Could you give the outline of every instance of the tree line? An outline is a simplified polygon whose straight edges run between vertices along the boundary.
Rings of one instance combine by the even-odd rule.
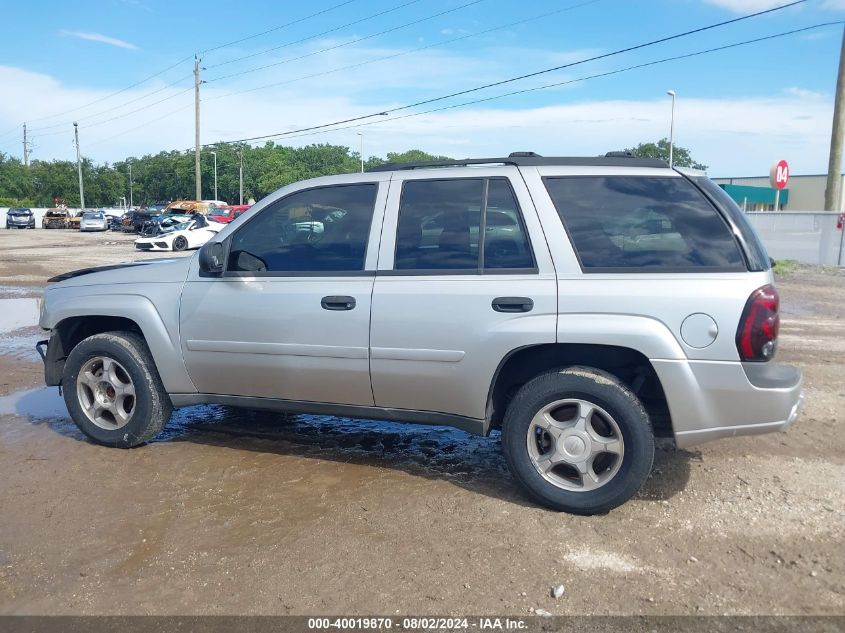
[[[244,170],[244,200],[258,200],[282,186],[301,180],[319,176],[360,171],[360,155],[344,145],[314,144],[303,147],[290,147],[269,142],[256,148],[245,144],[220,144],[213,149],[217,152],[218,198],[235,204],[239,199],[239,164],[242,151]],[[128,205],[130,194],[129,165],[132,173],[132,200],[137,207],[159,200],[193,199],[195,194],[194,172],[195,160],[193,151],[163,151],[112,163],[96,164],[88,158],[81,160],[86,207],[116,206],[125,197]],[[72,208],[80,205],[76,162],[35,160],[27,167],[18,159],[0,152],[0,206],[50,207],[56,197]],[[414,149],[400,153],[390,152],[384,158],[373,156],[365,160],[365,169],[389,162],[405,162],[449,159]],[[201,157],[203,199],[214,198],[214,176],[213,157],[209,150],[204,150]],[[662,139],[656,143],[644,143],[628,150],[636,155],[668,159],[668,139]],[[688,149],[674,146],[675,165],[705,168],[692,159]]]
[[[243,152],[243,189],[244,201],[251,198],[257,200],[282,186],[304,179],[326,175],[355,172],[361,169],[360,155],[348,147],[328,144],[316,144],[303,147],[288,147],[270,142],[260,147],[238,144],[220,144],[213,150],[217,152],[218,198],[235,204],[239,199],[239,154]],[[195,199],[195,157],[192,151],[165,151],[112,163],[96,164],[86,157],[81,160],[86,208],[119,205],[124,196],[128,205],[130,195],[129,167],[131,162],[133,204],[140,206],[160,200]],[[64,200],[69,207],[78,207],[80,203],[77,166],[74,161],[49,161],[33,160],[27,168],[19,159],[0,152],[0,206],[50,207],[55,199]],[[365,169],[389,162],[402,162],[447,159],[418,150],[411,150],[399,153],[388,153],[386,158],[374,156],[365,160]],[[202,199],[212,199],[214,195],[214,156],[205,149],[201,154]]]

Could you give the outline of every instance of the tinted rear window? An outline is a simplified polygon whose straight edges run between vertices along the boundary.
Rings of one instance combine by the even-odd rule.
[[[707,177],[695,177],[694,181],[730,219],[736,227],[736,231],[741,238],[748,261],[748,268],[752,271],[760,271],[767,270],[771,267],[770,258],[761,240],[743,212],[732,198],[720,187]]]
[[[673,177],[589,176],[585,177],[550,177],[543,180],[573,243],[583,270],[591,272],[631,272],[745,271],[746,266],[728,225],[718,212],[693,185],[683,178]]]

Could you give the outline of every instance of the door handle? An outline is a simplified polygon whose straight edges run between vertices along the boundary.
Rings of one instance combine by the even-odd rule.
[[[327,310],[338,311],[351,310],[355,308],[356,304],[355,298],[350,296],[327,296],[322,298],[321,303],[322,308]]]
[[[534,303],[531,298],[523,297],[497,297],[492,302],[492,309],[497,312],[508,313],[530,312],[534,307]]]

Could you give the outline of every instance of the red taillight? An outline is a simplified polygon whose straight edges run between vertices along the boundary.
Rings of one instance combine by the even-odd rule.
[[[737,348],[742,361],[767,361],[774,358],[779,327],[779,296],[776,289],[769,284],[754,291],[749,298],[744,308],[737,332],[736,339]]]

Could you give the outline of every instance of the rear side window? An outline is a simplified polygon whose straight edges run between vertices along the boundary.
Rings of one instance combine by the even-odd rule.
[[[660,272],[743,271],[747,268],[728,226],[717,210],[686,179],[670,177],[589,176],[585,177],[550,177],[543,180],[574,246],[583,270],[587,272],[629,272],[652,271]]]
[[[464,178],[443,180],[412,180],[404,183],[399,211],[394,269],[402,271],[435,271],[446,270],[479,272],[482,268],[491,271],[534,269],[534,261],[518,204],[508,181],[503,178]]]

